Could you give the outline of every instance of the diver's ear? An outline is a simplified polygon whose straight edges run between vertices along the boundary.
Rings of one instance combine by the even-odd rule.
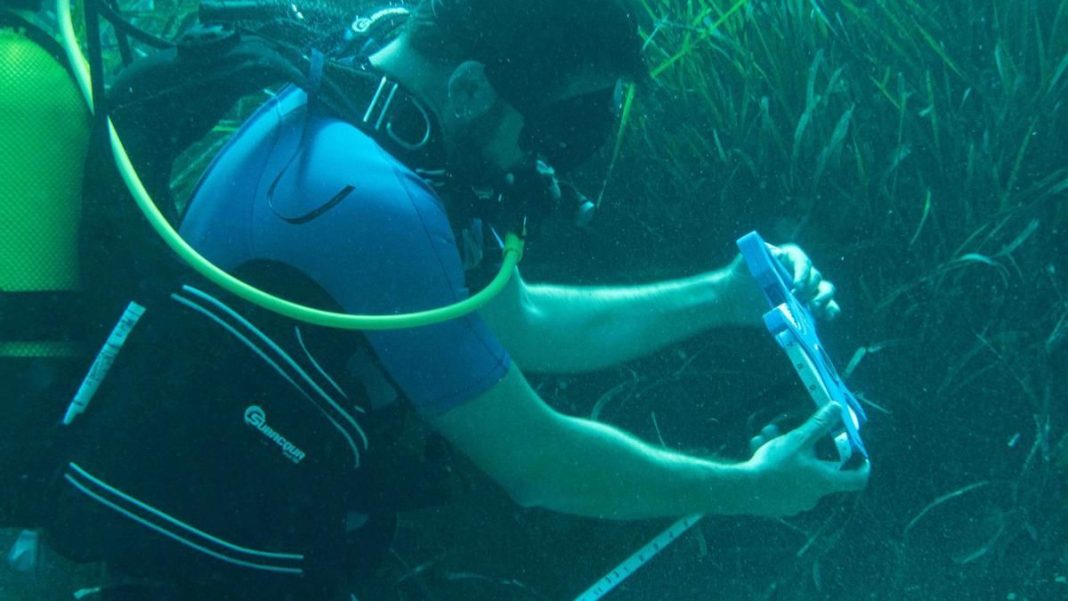
[[[486,77],[484,64],[476,61],[465,61],[457,66],[448,79],[448,105],[453,117],[462,122],[470,121],[483,115],[493,106],[497,99],[497,93]]]

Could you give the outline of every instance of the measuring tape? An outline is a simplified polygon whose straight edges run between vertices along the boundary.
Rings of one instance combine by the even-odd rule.
[[[653,557],[676,540],[699,521],[704,515],[696,514],[679,520],[635,552],[623,562],[577,597],[575,601],[597,601],[649,561]]]

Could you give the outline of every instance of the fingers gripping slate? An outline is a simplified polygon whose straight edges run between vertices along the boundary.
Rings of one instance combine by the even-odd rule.
[[[836,403],[827,403],[819,408],[808,420],[797,429],[804,447],[812,447],[822,438],[830,434],[841,421],[841,406]]]

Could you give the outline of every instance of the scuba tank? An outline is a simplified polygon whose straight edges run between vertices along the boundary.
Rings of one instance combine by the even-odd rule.
[[[0,358],[74,356],[78,351],[77,309],[74,298],[81,285],[79,250],[83,172],[90,139],[90,117],[67,68],[62,51],[49,34],[28,16],[23,17],[6,4],[0,4],[0,81],[5,82],[0,97]]]
[[[83,172],[90,143],[91,118],[68,69],[63,51],[34,15],[37,2],[0,1],[0,131],[0,379],[3,389],[0,405],[0,526],[37,526],[44,520],[45,507],[40,501],[56,451],[55,416],[60,413],[83,366],[87,331],[81,303],[83,280],[79,241],[82,219]],[[11,557],[21,563],[28,555],[21,551]]]

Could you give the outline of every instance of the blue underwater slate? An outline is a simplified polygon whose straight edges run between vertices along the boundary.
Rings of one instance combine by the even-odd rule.
[[[762,237],[755,231],[747,234],[737,241],[738,247],[752,275],[760,286],[771,308],[764,315],[764,321],[768,330],[789,358],[809,394],[818,407],[830,402],[837,402],[841,407],[843,428],[833,436],[842,466],[855,456],[869,457],[858,430],[868,420],[864,410],[839,376],[817,333],[815,321],[809,310],[791,292],[792,277],[783,264],[773,257]]]

